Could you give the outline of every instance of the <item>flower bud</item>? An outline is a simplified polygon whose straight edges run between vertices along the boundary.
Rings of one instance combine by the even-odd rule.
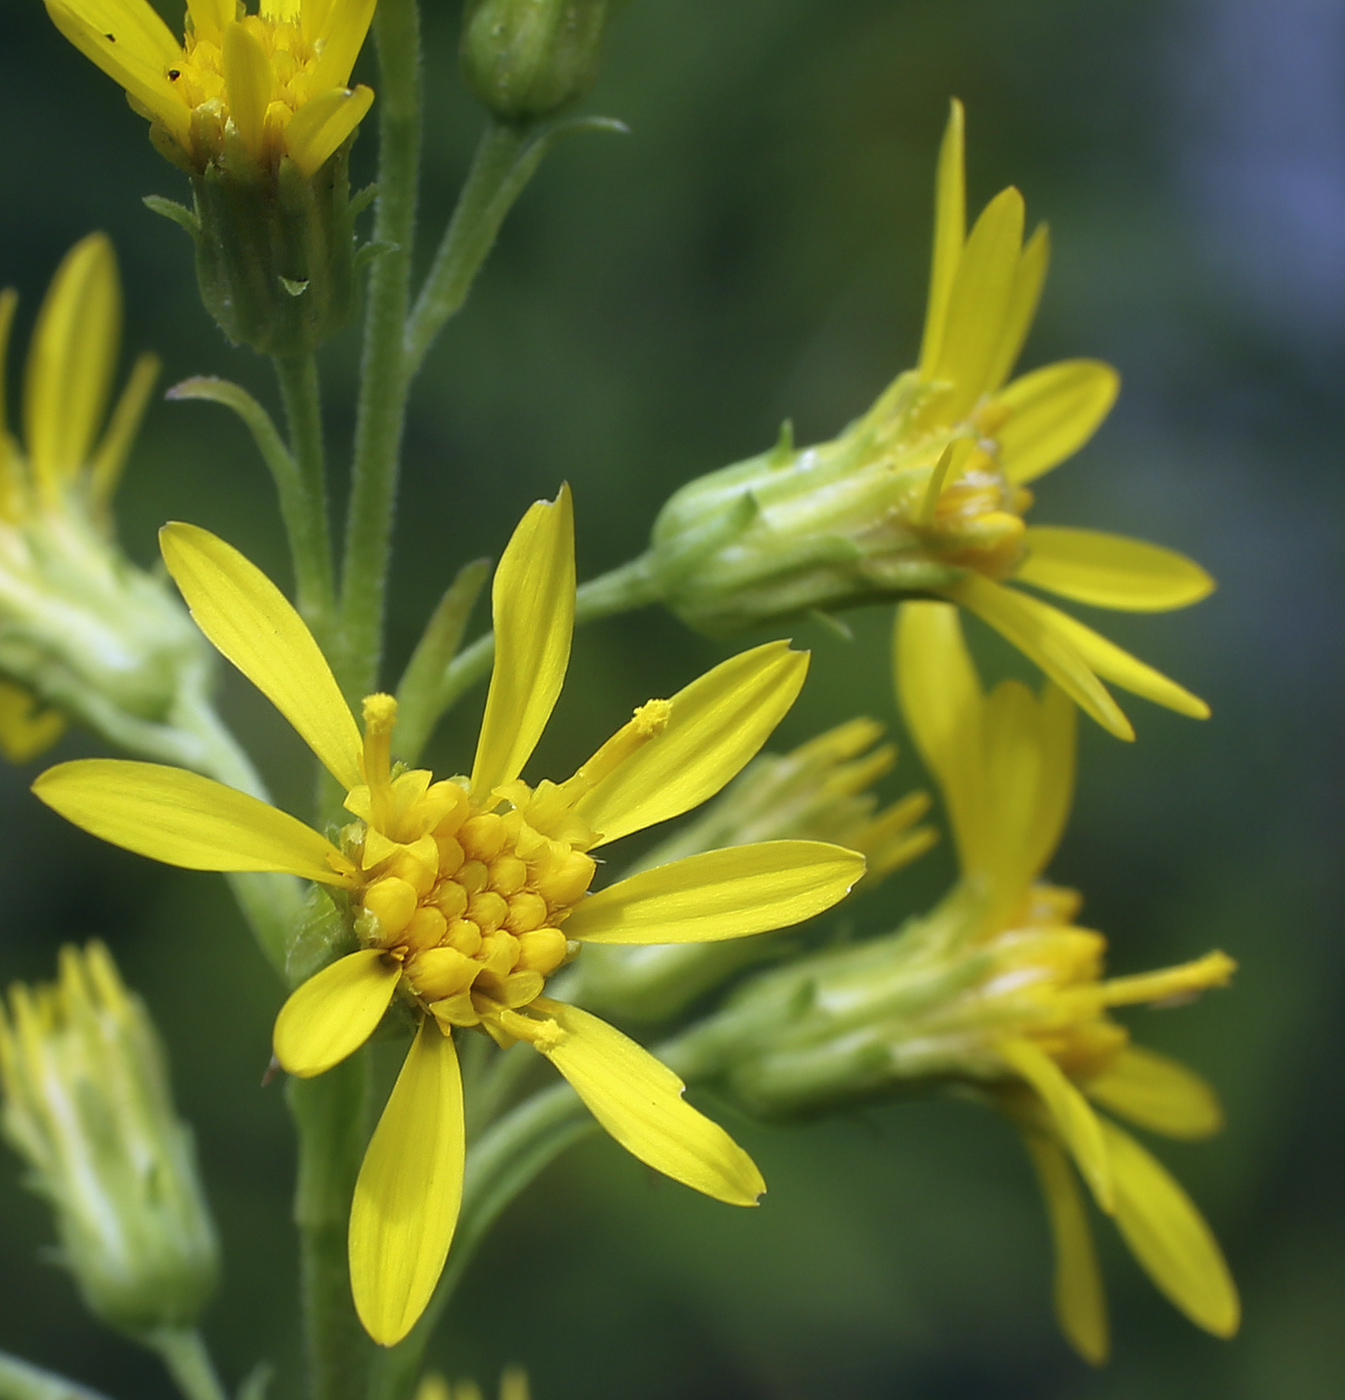
[[[655,849],[635,869],[644,869],[725,846],[785,839],[823,840],[863,853],[869,864],[862,884],[869,888],[928,849],[937,838],[933,828],[915,825],[930,805],[927,795],[916,792],[879,811],[879,800],[870,787],[896,763],[895,746],[878,744],[883,726],[859,717],[818,736],[786,755],[760,754],[695,820]],[[744,967],[774,954],[775,940],[752,938],[710,943],[624,947],[593,945],[587,949],[578,972],[583,1002],[614,1016],[642,1021],[665,1020]]]
[[[113,250],[104,235],[92,235],[75,246],[61,264],[39,313],[28,357],[23,442],[0,431],[0,678],[0,747],[13,761],[24,761],[55,740],[69,715],[130,743],[146,724],[163,724],[184,692],[201,687],[210,665],[209,650],[165,581],[138,569],[125,557],[113,534],[109,505],[159,367],[153,355],[140,357],[112,414],[106,412],[119,349],[121,297]],[[0,376],[17,296],[0,292]]]
[[[70,946],[61,951],[59,982],[45,987],[12,986],[7,1011],[0,1005],[0,1080],[4,1091],[3,1134],[30,1166],[29,1184],[54,1207],[63,1263],[72,1271],[87,1306],[105,1322],[132,1335],[193,1324],[214,1286],[217,1272],[217,1240],[197,1174],[191,1132],[174,1113],[163,1052],[143,1005],[123,986],[107,949],[95,942],[82,952]]]
[[[613,0],[477,0],[466,10],[460,51],[465,75],[476,97],[499,122],[523,125],[545,119],[585,96],[597,80],[603,37]]]

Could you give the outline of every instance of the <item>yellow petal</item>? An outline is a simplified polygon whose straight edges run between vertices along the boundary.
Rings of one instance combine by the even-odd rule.
[[[601,844],[682,814],[715,794],[753,758],[797,697],[808,670],[808,654],[792,651],[787,642],[773,642],[738,655],[718,665],[672,697],[668,722],[662,733],[611,771],[574,804],[574,811],[601,835]]]
[[[950,292],[965,239],[964,112],[960,101],[952,98],[949,118],[941,144],[936,175],[934,240],[928,304],[919,367],[920,376],[929,379],[940,352]]]
[[[122,86],[139,103],[168,128],[179,144],[188,145],[190,140],[190,111],[165,74],[182,58],[182,50],[164,22],[146,0],[45,0],[47,11],[57,29],[89,59]]]
[[[1217,1132],[1223,1127],[1223,1113],[1216,1093],[1202,1078],[1183,1065],[1160,1054],[1129,1045],[1107,1070],[1087,1081],[1086,1092],[1105,1107],[1130,1119],[1140,1126],[1178,1139],[1199,1140]]]
[[[261,41],[249,26],[235,21],[227,24],[223,34],[223,66],[229,114],[245,147],[254,158],[261,159],[265,149],[265,118],[275,81],[271,60]]]
[[[983,831],[986,815],[981,733],[983,698],[980,683],[966,646],[957,607],[949,603],[921,601],[901,604],[896,613],[894,640],[895,685],[906,724],[925,763],[939,782],[965,868],[977,865],[985,848]]]
[[[1027,555],[1015,578],[1086,604],[1128,611],[1157,612],[1186,606],[1205,598],[1214,589],[1214,581],[1200,566],[1177,552],[1129,538],[1091,530],[1033,526],[1023,536]]]
[[[1050,248],[1049,234],[1045,225],[1039,225],[1023,249],[1015,271],[1002,336],[987,374],[986,391],[992,392],[1000,387],[1011,372],[1020,354],[1036,313],[1049,264]]]
[[[1044,851],[1035,826],[1039,793],[1042,786],[1044,756],[1037,701],[1025,685],[1013,680],[1002,682],[988,698],[983,719],[983,756],[986,808],[981,857],[993,888],[1017,899],[1042,869],[1035,861],[1048,859],[1053,846]]]
[[[311,177],[346,140],[367,114],[375,96],[371,88],[361,85],[353,89],[336,88],[320,94],[303,105],[291,120],[284,133],[289,156],[305,175]]]
[[[103,421],[120,339],[121,293],[112,245],[105,235],[93,234],[80,241],[63,259],[41,308],[31,340],[25,382],[24,409],[26,445],[38,489],[48,504],[58,503],[64,486],[88,463],[94,439]]]
[[[1012,595],[1036,621],[1039,627],[1050,632],[1076,654],[1098,676],[1153,702],[1193,718],[1208,718],[1211,709],[1204,701],[1073,617],[1043,601],[1009,589],[1000,589],[1002,593]]]
[[[1040,1133],[1024,1132],[1024,1140],[1039,1180],[1047,1207],[1055,1249],[1054,1304],[1061,1331],[1077,1352],[1093,1365],[1105,1363],[1109,1350],[1109,1332],[1105,1294],[1085,1205],[1068,1160],[1055,1142]]]
[[[1212,1232],[1186,1193],[1159,1162],[1124,1131],[1104,1120],[1102,1125],[1115,1179],[1117,1223],[1129,1248],[1158,1288],[1197,1325],[1219,1337],[1231,1337],[1239,1327],[1240,1307],[1235,1284]]]
[[[1103,1125],[1083,1096],[1052,1059],[1033,1042],[1023,1038],[1011,1038],[999,1043],[999,1052],[1011,1068],[1035,1090],[1102,1209],[1110,1213],[1115,1202],[1111,1166],[1103,1137]]]
[[[328,664],[304,622],[272,582],[239,552],[203,528],[175,522],[159,531],[162,554],[198,625],[215,647],[273,702],[341,785],[349,791],[363,782],[360,766],[361,740],[359,731]]]
[[[63,715],[55,710],[43,708],[32,692],[16,684],[0,678],[0,751],[9,762],[17,764],[26,763],[51,747],[65,731],[67,723]]]
[[[568,917],[563,928],[568,938],[598,943],[648,944],[720,941],[788,926],[823,912],[843,898],[864,874],[865,858],[842,847],[815,841],[783,840],[735,846],[697,854],[632,876],[583,901]]]
[[[945,329],[932,378],[955,386],[955,391],[940,406],[940,416],[952,422],[962,417],[985,391],[1007,324],[1022,242],[1024,208],[1021,194],[1011,186],[986,205],[966,241],[950,293]]]
[[[363,949],[341,958],[302,983],[287,999],[277,1016],[272,1041],[277,1059],[288,1073],[305,1078],[321,1074],[357,1050],[372,1034],[388,1008],[401,975],[400,964],[379,949]]]
[[[196,870],[282,872],[329,884],[348,883],[328,861],[346,864],[332,843],[295,818],[247,794],[186,770],[136,761],[95,759],[63,763],[42,774],[32,786],[36,796],[80,828],[118,846],[169,864]]]
[[[559,1043],[544,1051],[605,1129],[635,1157],[685,1185],[730,1204],[753,1206],[766,1187],[752,1159],[717,1125],[683,1101],[684,1082],[646,1050],[598,1018],[569,1005],[539,997],[535,1007],[554,1020],[564,1034]]]
[[[350,1277],[357,1313],[372,1338],[382,1346],[393,1346],[407,1334],[427,1305],[444,1265],[459,1214],[465,1161],[465,1134],[461,1075],[452,1039],[441,1032],[433,1018],[426,1018],[412,1045],[366,1153],[355,1189],[349,1228]]]
[[[563,486],[555,502],[536,502],[524,516],[504,552],[494,579],[492,599],[496,646],[494,666],[471,778],[472,793],[484,795],[518,777],[542,733],[561,690],[569,657],[573,629],[575,586],[572,501],[568,486]]]
[[[321,43],[321,57],[313,72],[310,90],[316,92],[346,86],[352,69],[363,45],[374,14],[376,0],[332,0],[324,7],[313,7],[309,1],[304,6],[303,22],[306,34],[315,21],[320,24],[320,31],[312,34],[312,39]]]
[[[1040,765],[1034,806],[1029,820],[1029,843],[1028,866],[1039,872],[1043,870],[1058,846],[1071,808],[1075,785],[1077,710],[1067,695],[1053,683],[1047,683],[1038,702],[1037,741],[1040,753]]]
[[[236,7],[232,0],[187,0],[187,8],[197,40],[208,39],[218,44],[221,35],[229,24],[235,21]]]
[[[1074,643],[1073,634],[1060,624],[1065,615],[1019,592],[975,574],[969,574],[948,590],[948,595],[980,617],[1046,672],[1080,707],[1107,730],[1122,739],[1133,740],[1133,728]]]
[[[150,399],[160,368],[160,361],[156,355],[145,353],[138,356],[127,383],[117,403],[91,463],[91,487],[98,500],[104,503],[109,501],[118,483],[128,454]]]
[[[1121,383],[1113,367],[1097,361],[1078,359],[1051,364],[1013,381],[996,396],[996,405],[1010,410],[1007,421],[997,434],[1002,469],[1009,480],[1021,485],[1039,477],[1078,451],[1091,437],[1112,408]]]

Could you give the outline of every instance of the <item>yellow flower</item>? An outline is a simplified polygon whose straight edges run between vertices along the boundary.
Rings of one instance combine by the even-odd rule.
[[[595,847],[683,813],[715,793],[748,762],[795,699],[808,658],[776,642],[729,659],[669,699],[649,701],[566,782],[528,785],[519,778],[557,701],[568,661],[574,613],[573,523],[568,490],[554,503],[536,503],[525,515],[499,563],[492,595],[497,654],[471,776],[435,782],[427,771],[394,768],[391,753],[396,702],[384,694],[365,699],[363,738],[312,635],[272,583],[231,547],[195,526],[169,525],[161,535],[165,560],[206,636],[276,704],[347,793],[345,805],[356,818],[335,844],[294,818],[246,795],[183,770],[123,761],[93,760],[57,766],[34,784],[38,796],[77,824],[119,845],[189,869],[284,871],[349,892],[359,947],[300,985],[280,1011],[273,1040],[280,1064],[299,1077],[320,1074],[362,1046],[397,996],[419,1015],[419,1029],[369,1148],[357,1183],[350,1227],[351,1276],[357,1310],[374,1339],[389,1346],[405,1335],[423,1310],[443,1266],[458,1214],[464,1167],[463,1102],[453,1030],[480,1027],[503,1045],[526,1040],[556,1065],[605,1129],[634,1155],[678,1180],[729,1203],[752,1205],[764,1187],[755,1165],[724,1131],[682,1101],[683,1082],[644,1050],[596,1017],[542,995],[546,980],[586,942],[636,944],[731,939],[797,922],[834,905],[864,873],[862,856],[818,841],[776,841],[704,853],[636,875],[589,896]]]
[[[26,762],[56,741],[65,728],[64,710],[96,720],[95,707],[151,720],[165,717],[185,672],[202,665],[201,646],[179,604],[158,581],[132,567],[120,552],[111,531],[110,503],[158,372],[158,358],[142,353],[109,416],[108,406],[120,349],[122,300],[114,253],[107,236],[92,233],[64,257],[37,316],[25,365],[21,438],[9,426],[0,387],[0,674],[0,749],[12,762]],[[3,382],[17,293],[0,291],[0,386]]]
[[[922,956],[931,963],[960,961],[976,969],[977,977],[922,1022],[926,1053],[940,1041],[955,1046],[961,1072],[989,1088],[1020,1125],[1043,1185],[1057,1247],[1056,1306],[1064,1334],[1086,1358],[1100,1363],[1108,1348],[1105,1304],[1085,1212],[1068,1159],[1072,1158],[1100,1207],[1114,1217],[1129,1247],[1158,1287],[1196,1324],[1221,1337],[1233,1335],[1239,1320],[1238,1296],[1218,1246],[1195,1206],[1156,1160],[1129,1135],[1095,1111],[1094,1103],[1168,1136],[1196,1139],[1217,1131],[1223,1119],[1213,1090],[1184,1066],[1129,1044],[1129,1033],[1107,1013],[1119,1005],[1175,1003],[1228,981],[1235,964],[1219,951],[1183,965],[1144,974],[1103,979],[1104,936],[1073,923],[1081,902],[1077,893],[1039,881],[1068,817],[1074,779],[1074,709],[1061,691],[1049,683],[1039,700],[1015,681],[983,694],[953,607],[942,603],[909,603],[901,608],[897,633],[898,683],[903,709],[917,744],[943,790],[960,857],[962,883],[946,910],[927,921]]]
[[[1207,717],[1205,703],[1064,612],[1012,586],[1021,582],[1091,606],[1146,612],[1184,607],[1208,595],[1214,584],[1204,569],[1169,549],[1098,531],[1024,525],[1033,482],[1080,449],[1104,419],[1118,391],[1118,376],[1107,364],[1082,359],[1059,362],[1008,380],[1033,320],[1050,252],[1044,226],[1023,243],[1025,203],[1014,187],[1000,192],[966,233],[962,106],[954,101],[938,164],[933,265],[920,365],[898,377],[864,416],[831,441],[798,451],[789,432],[768,453],[699,478],[671,497],[655,525],[650,556],[670,607],[692,625],[720,634],[790,614],[890,597],[941,594],[980,616],[1053,678],[1085,711],[1119,737],[1133,738],[1133,729],[1102,682],[1108,681],[1189,716]]]
[[[245,14],[234,0],[188,0],[185,38],[180,45],[147,0],[46,0],[48,14],[64,36],[125,89],[132,106],[150,119],[156,145],[179,164],[198,173],[210,164],[227,164],[230,154],[243,151],[256,165],[272,169],[287,155],[306,177],[313,175],[354,131],[374,100],[371,88],[346,86],[372,20],[376,0],[262,0],[260,14]]]
[[[430,1373],[422,1379],[416,1391],[415,1400],[482,1400],[482,1392],[475,1382],[468,1380],[460,1381],[452,1387],[440,1374]],[[530,1390],[526,1373],[521,1367],[513,1366],[506,1369],[500,1378],[499,1400],[530,1400]]]

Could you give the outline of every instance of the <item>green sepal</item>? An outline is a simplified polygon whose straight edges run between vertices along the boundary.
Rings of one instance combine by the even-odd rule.
[[[349,901],[344,892],[313,885],[306,894],[301,917],[292,934],[286,957],[286,979],[291,987],[299,985],[339,957],[357,949]]]

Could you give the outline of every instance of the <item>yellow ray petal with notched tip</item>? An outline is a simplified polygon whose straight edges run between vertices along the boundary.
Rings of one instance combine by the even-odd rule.
[[[1165,1056],[1134,1046],[1128,1046],[1108,1069],[1086,1082],[1086,1093],[1103,1106],[1144,1128],[1179,1139],[1198,1140],[1211,1136],[1223,1128],[1223,1113],[1217,1095],[1208,1083],[1185,1066]]]
[[[1022,540],[1028,554],[1014,578],[1085,604],[1126,611],[1159,612],[1189,606],[1212,593],[1215,581],[1198,564],[1175,551],[1130,538],[1092,530],[1054,527],[1029,527]]]
[[[954,392],[940,406],[940,416],[951,422],[961,418],[985,391],[1008,320],[1022,243],[1024,206],[1021,194],[1011,186],[986,205],[967,239],[949,296],[945,328],[931,378],[955,386]]]
[[[305,1078],[321,1074],[357,1050],[373,1034],[390,1003],[401,975],[400,964],[378,949],[363,949],[341,958],[305,981],[290,996],[279,1011],[273,1033],[273,1046],[278,1061],[289,1074]]]
[[[58,504],[63,486],[89,463],[93,443],[103,421],[119,347],[121,318],[121,293],[112,245],[105,235],[93,234],[80,241],[63,259],[40,310],[30,345],[25,380],[24,403],[25,443],[39,491],[49,505]]]
[[[45,0],[47,11],[58,31],[166,126],[178,141],[185,144],[190,139],[190,111],[165,74],[181,56],[181,47],[159,15],[146,0]]]
[[[1025,1130],[1024,1141],[1037,1174],[1047,1208],[1055,1250],[1053,1297],[1058,1322],[1067,1340],[1081,1356],[1095,1366],[1105,1363],[1109,1350],[1109,1330],[1104,1287],[1085,1205],[1069,1161],[1056,1143],[1042,1134]]]
[[[762,645],[721,663],[673,696],[665,730],[616,767],[574,804],[574,811],[599,834],[600,845],[684,813],[714,795],[753,758],[796,699],[808,671],[809,653],[793,651],[784,641]]]
[[[90,759],[60,764],[39,776],[31,789],[42,801],[80,828],[111,843],[165,863],[190,869],[228,872],[265,871],[287,873],[323,883],[342,885],[350,881],[333,866],[348,868],[348,863],[328,840],[297,819],[245,793],[183,769],[128,760]]]
[[[1099,677],[1153,702],[1192,718],[1204,719],[1210,716],[1209,706],[1201,699],[1073,617],[1045,602],[1008,588],[999,588],[1000,593],[1010,596],[1040,631],[1052,634],[1069,648]]]
[[[1053,1060],[1033,1042],[1024,1038],[1010,1038],[999,1043],[999,1052],[1006,1062],[1038,1095],[1101,1208],[1109,1213],[1114,1209],[1114,1187],[1111,1165],[1104,1141],[1101,1122],[1084,1097]]]
[[[948,595],[980,617],[1050,676],[1080,707],[1106,729],[1121,739],[1134,740],[1133,727],[1072,641],[1055,622],[1058,611],[981,576],[970,573],[947,590]]]
[[[266,111],[275,85],[275,76],[270,57],[261,41],[247,25],[232,20],[225,25],[223,36],[223,67],[229,114],[245,147],[254,158],[261,159],[264,151]]]
[[[722,1128],[683,1101],[684,1082],[646,1050],[597,1017],[569,1005],[540,998],[533,1005],[556,1022],[565,1036],[558,1045],[543,1050],[604,1128],[629,1152],[655,1169],[703,1193],[730,1204],[754,1206],[766,1187],[753,1161]]]
[[[941,143],[936,176],[934,237],[929,295],[919,366],[921,377],[928,379],[939,356],[950,293],[965,239],[964,110],[960,101],[952,98],[949,118]]]
[[[372,1338],[382,1346],[393,1346],[407,1334],[427,1305],[444,1265],[460,1209],[465,1159],[465,1136],[462,1082],[452,1038],[442,1034],[433,1018],[427,1018],[417,1034],[367,1150],[355,1188],[349,1227],[350,1280],[357,1313]]]
[[[1117,1224],[1131,1251],[1159,1289],[1197,1325],[1219,1337],[1229,1338],[1239,1329],[1240,1307],[1236,1287],[1213,1233],[1186,1193],[1159,1162],[1123,1130],[1103,1120],[1102,1125],[1115,1182]]]
[[[174,521],[160,530],[160,544],[165,562],[198,624],[212,644],[273,702],[335,778],[348,791],[362,784],[360,732],[327,662],[304,622],[274,584],[239,552],[207,530]]]
[[[313,19],[320,24],[320,31],[311,37],[321,41],[321,57],[313,72],[310,90],[315,93],[346,86],[371,24],[377,0],[331,0],[323,15],[314,10]],[[306,33],[311,23],[305,4],[304,27]]]
[[[0,678],[0,751],[9,762],[16,764],[26,763],[51,747],[65,731],[68,722],[59,711],[43,708],[32,692],[12,682]]]
[[[995,404],[1010,411],[1007,420],[997,433],[1002,470],[1009,481],[1023,485],[1041,476],[1078,451],[1090,439],[1110,411],[1121,386],[1119,376],[1111,366],[1089,359],[1076,359],[1050,364],[1013,381],[996,396]]]
[[[782,840],[734,846],[693,855],[635,875],[585,899],[565,920],[565,936],[582,941],[617,944],[657,944],[719,941],[794,925],[828,909],[847,895],[865,872],[864,856],[842,847],[817,841]]]
[[[984,694],[965,642],[957,607],[951,603],[919,601],[901,604],[896,613],[893,652],[896,690],[905,720],[922,758],[940,784],[964,866],[974,866],[984,849],[983,829],[985,814],[981,729]]]
[[[304,175],[311,177],[346,140],[364,118],[373,102],[374,94],[371,88],[361,85],[353,89],[340,88],[327,91],[305,103],[290,121],[284,134],[289,155]]]
[[[567,484],[554,502],[534,502],[516,528],[497,569],[491,596],[496,645],[494,665],[471,778],[472,794],[482,796],[518,777],[542,734],[561,691],[569,658],[574,621],[575,575],[572,498]]]

